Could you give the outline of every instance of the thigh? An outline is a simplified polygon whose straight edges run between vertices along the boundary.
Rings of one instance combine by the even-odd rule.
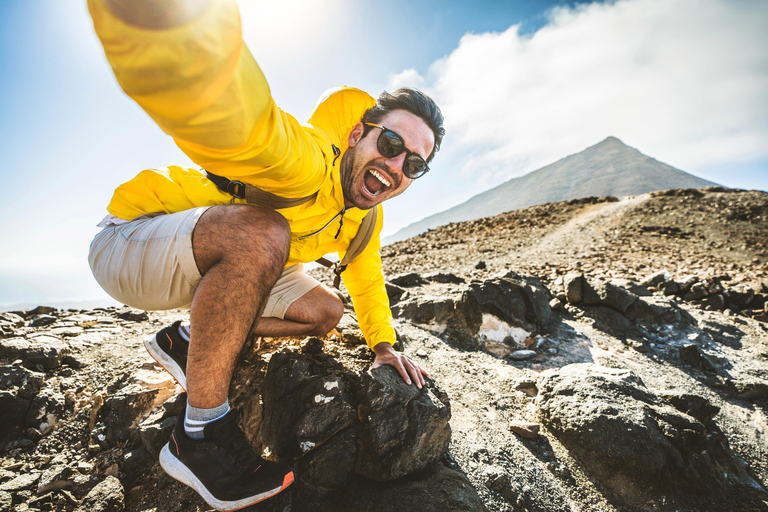
[[[136,308],[148,310],[156,310],[188,307],[201,276],[196,264],[192,247],[192,233],[196,223],[206,208],[197,208],[176,213],[143,216],[123,225],[104,228],[94,239],[90,247],[89,262],[94,276],[104,290],[117,300]]]

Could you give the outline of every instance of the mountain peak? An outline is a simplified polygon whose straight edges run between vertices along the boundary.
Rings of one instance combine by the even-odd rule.
[[[601,142],[523,176],[512,179],[478,195],[459,205],[410,225],[383,241],[384,245],[419,234],[429,229],[452,222],[472,220],[534,205],[593,196],[633,196],[659,190],[678,188],[700,188],[717,185],[658,161],[625,144],[615,136],[609,136]]]

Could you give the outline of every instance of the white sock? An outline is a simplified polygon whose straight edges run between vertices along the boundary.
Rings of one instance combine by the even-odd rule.
[[[180,324],[178,328],[178,333],[182,339],[183,339],[187,342],[190,342],[190,325],[188,324]]]
[[[194,407],[187,403],[184,425],[185,431],[188,436],[193,439],[200,439],[204,438],[204,429],[207,424],[223,417],[230,411],[228,400],[219,406],[210,409],[206,409]]]

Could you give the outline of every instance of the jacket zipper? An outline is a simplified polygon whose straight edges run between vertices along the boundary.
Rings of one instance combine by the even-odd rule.
[[[320,229],[312,233],[298,237],[298,240],[303,240],[310,237],[314,236],[318,234],[324,230],[339,217],[341,217],[340,224],[336,234],[335,233],[334,239],[338,239],[341,229],[343,225],[343,217],[347,210],[345,206],[342,210]],[[335,166],[336,161],[341,153],[339,149],[336,145],[332,144],[332,151],[335,156],[332,163],[332,167]]]
[[[303,240],[310,237],[317,235],[323,231],[332,223],[338,218],[341,217],[340,224],[337,232],[333,239],[338,239],[343,223],[343,217],[346,212],[348,208],[345,207],[338,213],[321,228],[318,230],[309,234],[298,237],[298,240]]]

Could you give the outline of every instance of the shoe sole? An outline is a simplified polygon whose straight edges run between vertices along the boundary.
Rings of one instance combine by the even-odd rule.
[[[150,356],[172,376],[182,388],[185,392],[187,387],[185,374],[183,369],[177,364],[175,360],[165,353],[160,347],[156,339],[157,335],[153,335],[151,336],[147,336],[144,340],[144,345]]]
[[[289,486],[294,480],[294,476],[292,471],[285,475],[282,485],[254,496],[234,501],[228,501],[220,500],[214,497],[188,467],[186,466],[175,456],[171,452],[168,444],[166,444],[161,451],[159,458],[160,465],[167,474],[176,480],[192,488],[213,508],[219,511],[232,511],[241,509],[260,502],[274,496]]]

